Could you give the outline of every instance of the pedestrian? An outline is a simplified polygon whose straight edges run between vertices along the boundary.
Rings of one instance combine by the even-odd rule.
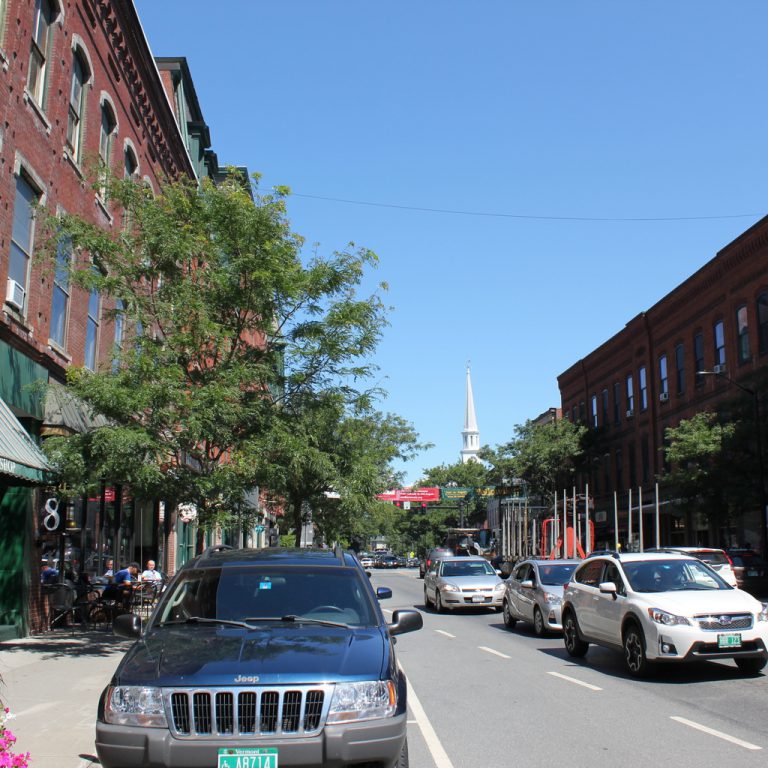
[[[154,560],[148,560],[146,565],[146,569],[142,572],[141,577],[141,581],[161,581],[163,577],[161,573],[155,569],[156,564]]]
[[[59,574],[57,569],[49,565],[49,561],[43,560],[41,567],[41,584],[46,585],[57,583]]]
[[[132,562],[127,566],[114,574],[112,582],[104,591],[103,595],[104,599],[117,601],[125,611],[129,611],[133,596],[134,583],[138,575],[140,566],[137,562]]]
[[[114,574],[114,562],[112,558],[108,558],[105,563],[105,571],[103,575],[106,578],[110,581],[112,581]]]

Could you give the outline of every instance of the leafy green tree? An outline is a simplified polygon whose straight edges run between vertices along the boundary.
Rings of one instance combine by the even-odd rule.
[[[584,426],[574,424],[566,418],[542,424],[530,421],[515,427],[515,435],[511,441],[494,449],[484,448],[479,455],[490,464],[489,478],[498,483],[508,482],[514,479],[523,481],[526,485],[529,496],[541,499],[546,505],[553,502],[555,493],[559,488],[568,487],[582,454],[582,441],[587,430]]]
[[[131,180],[111,180],[109,198],[122,209],[122,228],[102,229],[70,214],[53,221],[47,255],[54,270],[58,249],[73,249],[70,284],[112,302],[111,320],[125,329],[122,342],[114,347],[112,361],[95,371],[75,366],[67,372],[71,391],[108,424],[84,434],[48,440],[47,447],[73,492],[85,491],[101,479],[131,484],[136,495],[196,504],[200,529],[232,523],[241,511],[245,493],[256,485],[265,486],[260,451],[272,437],[280,448],[303,441],[309,447],[294,460],[318,465],[317,473],[336,478],[338,472],[331,459],[317,452],[306,455],[317,441],[307,429],[290,436],[282,413],[290,404],[323,392],[331,401],[358,402],[366,395],[354,388],[374,371],[371,358],[386,322],[384,307],[378,295],[358,297],[361,282],[377,260],[372,251],[352,247],[325,258],[316,256],[305,264],[302,259],[302,239],[291,231],[286,215],[285,190],[259,195],[234,175],[224,184],[167,183],[156,197]]]

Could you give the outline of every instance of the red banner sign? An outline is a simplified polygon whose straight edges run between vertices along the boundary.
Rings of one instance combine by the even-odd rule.
[[[381,494],[377,494],[377,499],[384,501],[389,501],[393,502],[402,501],[420,502],[439,501],[440,497],[440,491],[439,487],[423,487],[425,488],[407,489],[398,489],[387,491]]]

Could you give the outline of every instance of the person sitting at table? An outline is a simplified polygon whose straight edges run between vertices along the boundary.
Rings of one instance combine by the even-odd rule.
[[[135,580],[139,571],[139,564],[132,561],[129,565],[115,573],[111,584],[106,587],[103,594],[103,598],[119,601],[125,610],[129,610]]]
[[[112,558],[105,560],[105,571],[103,575],[106,578],[111,581],[114,575],[114,562]]]
[[[141,573],[141,581],[161,581],[163,577],[161,573],[155,569],[156,564],[154,560],[147,560],[146,569]]]

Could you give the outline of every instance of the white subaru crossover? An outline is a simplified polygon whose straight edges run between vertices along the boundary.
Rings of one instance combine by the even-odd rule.
[[[744,591],[734,588],[704,562],[688,555],[669,553],[606,553],[592,554],[576,569],[564,592],[562,615],[565,648],[572,657],[584,656],[592,643],[623,650],[626,666],[631,675],[640,676],[648,673],[650,662],[663,661],[679,662],[700,659],[733,659],[742,673],[756,675],[768,662],[768,607]]]

